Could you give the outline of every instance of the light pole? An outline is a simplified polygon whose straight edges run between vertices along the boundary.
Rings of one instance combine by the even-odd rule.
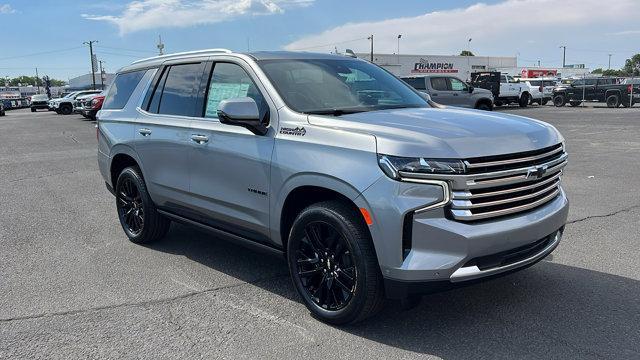
[[[566,55],[566,46],[559,46],[559,48],[563,48],[563,60],[562,65],[563,63],[563,70],[566,66],[566,61],[565,63]]]
[[[400,44],[400,40],[402,36],[400,33],[398,36],[397,34],[397,61],[399,65],[400,62],[399,57],[400,53],[399,50]]]
[[[608,69],[611,69],[611,60],[612,54],[608,54],[609,59],[608,62]]]
[[[370,40],[370,61],[373,62],[374,60],[374,35],[372,34],[366,39]]]

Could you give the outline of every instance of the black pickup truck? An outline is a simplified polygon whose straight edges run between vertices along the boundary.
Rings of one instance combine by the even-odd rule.
[[[640,85],[624,84],[620,84],[616,78],[586,78],[575,80],[568,84],[563,84],[553,89],[553,102],[556,107],[561,107],[568,103],[572,106],[578,106],[584,101],[606,102],[607,106],[611,108],[619,107],[621,105],[625,107],[633,106],[638,100],[636,94],[640,94]]]

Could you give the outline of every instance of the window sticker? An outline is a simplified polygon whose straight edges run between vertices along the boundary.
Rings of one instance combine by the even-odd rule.
[[[205,117],[217,118],[217,112],[219,103],[223,100],[234,98],[246,97],[249,89],[250,84],[234,83],[218,83],[212,82],[210,86]]]

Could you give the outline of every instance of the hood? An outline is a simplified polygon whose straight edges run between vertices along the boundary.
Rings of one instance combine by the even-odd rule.
[[[490,90],[482,88],[476,87],[474,87],[473,92],[473,94],[478,94],[493,95],[493,94]]]
[[[333,117],[310,115],[308,120],[312,124],[371,134],[376,138],[378,153],[397,156],[447,158],[467,158],[496,155],[535,150],[557,144],[564,139],[553,126],[537,120],[504,113],[446,107],[448,108],[421,108],[388,110],[359,113]]]

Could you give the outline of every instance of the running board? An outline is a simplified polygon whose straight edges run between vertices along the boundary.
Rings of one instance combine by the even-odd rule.
[[[157,212],[177,222],[188,225],[192,225],[219,236],[224,240],[243,246],[252,250],[273,255],[284,257],[285,253],[281,250],[271,246],[263,244],[229,232],[180,216],[163,210],[158,209]]]

